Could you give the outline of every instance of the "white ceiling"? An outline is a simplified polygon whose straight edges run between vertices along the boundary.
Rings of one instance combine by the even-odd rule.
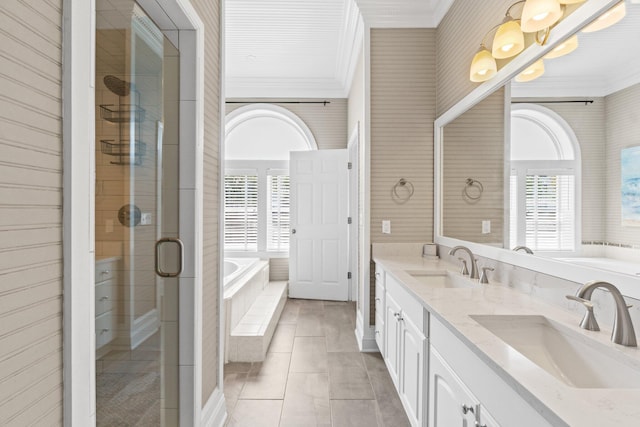
[[[640,4],[626,3],[627,13],[623,20],[611,27],[592,33],[578,33],[579,47],[573,52],[560,58],[545,60],[545,75],[529,83],[512,83],[512,97],[595,97],[604,96],[640,82]]]
[[[226,98],[327,98],[347,96],[362,38],[363,21],[372,27],[436,27],[454,0],[226,0],[225,15]]]

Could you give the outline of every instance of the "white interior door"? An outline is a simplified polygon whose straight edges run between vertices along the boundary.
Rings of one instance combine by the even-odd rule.
[[[289,296],[295,298],[333,300],[347,301],[348,297],[348,231],[347,199],[348,191],[348,153],[346,149],[299,152],[291,152],[290,165],[291,239],[290,245]]]

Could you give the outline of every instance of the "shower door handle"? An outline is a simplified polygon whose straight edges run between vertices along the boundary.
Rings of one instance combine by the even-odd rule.
[[[177,277],[181,274],[183,270],[184,260],[184,245],[180,239],[176,238],[162,238],[157,241],[155,245],[155,270],[157,275],[161,277],[169,278],[173,277]],[[178,263],[178,268],[176,272],[167,272],[163,271],[160,265],[160,261],[161,247],[164,244],[168,244],[172,243],[177,245],[179,250]]]

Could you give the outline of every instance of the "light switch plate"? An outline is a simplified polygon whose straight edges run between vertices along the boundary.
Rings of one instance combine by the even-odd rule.
[[[483,220],[482,223],[482,234],[487,234],[491,233],[491,221],[489,220]]]
[[[141,216],[140,225],[151,225],[152,223],[152,213],[142,213]]]
[[[390,220],[383,220],[382,223],[382,233],[385,234],[391,234],[391,225]]]

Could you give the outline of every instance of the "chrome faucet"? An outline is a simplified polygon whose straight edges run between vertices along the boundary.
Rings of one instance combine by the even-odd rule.
[[[478,268],[476,260],[474,255],[471,250],[464,246],[455,246],[449,251],[449,255],[454,255],[459,250],[465,251],[469,255],[471,268],[470,277],[472,279],[479,279]]]
[[[633,325],[626,302],[617,287],[610,283],[602,281],[592,281],[583,285],[576,293],[575,297],[569,298],[580,302],[587,308],[587,312],[580,326],[585,329],[592,330],[599,330],[598,326],[593,317],[593,307],[590,301],[593,293],[595,289],[600,288],[608,290],[613,297],[616,305],[616,309],[611,340],[615,343],[631,347],[637,347],[637,343]]]
[[[512,249],[512,250],[517,252],[518,251],[522,250],[528,254],[533,254],[533,251],[529,248],[526,246],[520,245],[522,246],[517,246]]]

